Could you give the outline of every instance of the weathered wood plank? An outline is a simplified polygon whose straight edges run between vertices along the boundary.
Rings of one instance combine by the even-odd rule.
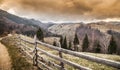
[[[47,66],[52,66],[59,69],[60,70],[61,68],[62,67],[57,64],[55,64],[55,63],[50,61],[43,57],[39,55],[37,56],[39,57],[41,61],[45,62],[45,63],[49,65]]]
[[[50,45],[39,41],[36,42],[46,47],[51,48],[51,49],[56,50],[60,52],[64,52],[63,53],[71,55],[82,58],[92,61],[103,64],[114,67],[120,69],[120,62],[118,62],[111,60],[100,58],[93,56],[89,55],[79,52],[72,51],[64,49]],[[20,39],[23,41],[34,45],[34,42],[26,41],[28,40]]]
[[[78,69],[83,70],[91,70],[91,69],[80,65],[72,62],[65,59],[63,59],[54,55],[51,54],[39,48],[37,48],[39,51],[50,57],[62,62],[72,66]]]
[[[43,61],[45,61],[46,63],[49,63],[56,67],[60,70],[60,69],[63,69],[61,68],[62,67],[54,63],[55,62],[47,61],[47,60],[45,60],[45,58],[44,58],[39,55],[37,56],[43,59]],[[28,50],[25,50],[25,49],[29,49],[30,50],[30,52],[33,52],[33,48],[28,47],[28,46],[22,43],[21,44],[23,47],[22,47],[22,50],[23,48],[26,48],[24,49],[24,52],[27,53],[28,56],[28,52],[27,52]],[[25,51],[26,51],[26,52]],[[30,54],[29,54],[30,55]],[[30,56],[31,57],[31,56]]]
[[[33,48],[31,48],[26,45],[22,43],[20,44],[26,48],[27,49],[31,51],[29,52],[33,52]]]
[[[119,68],[120,70],[120,62],[118,62],[111,60],[106,59],[93,56],[89,55],[79,52],[72,51],[61,48],[50,45],[39,41],[37,41],[39,45],[40,44],[46,47],[59,51],[63,52],[63,53],[72,55],[78,57],[88,60],[92,61],[103,64],[117,68]]]
[[[49,70],[54,70],[52,68],[43,63],[39,60],[38,59],[38,63],[42,65]]]
[[[61,69],[59,70],[64,70],[64,67],[64,63],[62,62],[60,63],[61,67],[62,68],[63,68],[63,69]],[[60,50],[59,52],[59,57],[62,58],[63,58],[62,52]],[[61,47],[61,45],[59,41],[58,43],[58,47],[62,48]],[[57,43],[57,42],[56,41],[56,43]]]

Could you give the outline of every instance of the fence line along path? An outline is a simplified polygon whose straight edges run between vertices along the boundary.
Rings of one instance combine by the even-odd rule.
[[[20,41],[20,45],[24,45],[21,43],[23,41],[30,44],[34,45],[34,48],[32,48],[28,47],[27,45],[25,46],[26,45],[23,46],[24,48],[27,47],[25,48],[29,50],[24,50],[29,57],[33,58],[33,61],[34,65],[39,66],[39,64],[43,65],[46,69],[51,70],[53,70],[53,67],[55,67],[60,70],[65,70],[66,68],[65,69],[64,64],[66,64],[72,66],[76,69],[83,70],[93,70],[87,67],[85,67],[71,61],[67,60],[62,57],[62,53],[68,54],[74,56],[88,60],[99,63],[110,66],[115,68],[120,69],[120,62],[115,61],[101,58],[93,56],[78,52],[67,50],[62,48],[61,49],[59,44],[59,47],[56,47],[42,42],[37,40],[36,36],[34,37],[34,41],[30,41],[26,40],[19,36],[20,37],[18,37]],[[49,53],[46,51],[42,49],[37,47],[38,44],[43,45],[45,47],[55,50],[59,52],[59,57],[50,53]],[[38,53],[41,52],[47,56],[48,56],[58,61],[60,61],[60,64],[59,65],[54,63],[54,62],[44,59],[46,57],[43,57]],[[33,56],[31,53],[30,55],[30,50],[32,53],[32,49],[33,49],[34,53],[33,51]]]

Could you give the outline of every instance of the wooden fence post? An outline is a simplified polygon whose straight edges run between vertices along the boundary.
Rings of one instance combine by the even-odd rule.
[[[33,53],[35,53],[33,57],[33,65],[36,66],[38,65],[38,60],[37,62],[38,58],[38,54],[37,51],[38,53],[37,48],[37,38],[35,34],[34,39],[35,47]]]
[[[64,70],[64,63],[62,62],[60,62],[61,70]],[[63,58],[62,53],[63,52],[59,51],[59,57],[62,58]],[[61,47],[61,45],[59,41],[58,43],[58,47],[62,48]]]

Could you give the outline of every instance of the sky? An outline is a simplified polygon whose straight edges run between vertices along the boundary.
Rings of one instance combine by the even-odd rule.
[[[33,18],[39,20],[43,22],[56,22],[60,23],[65,22],[83,22],[98,21],[102,20],[107,21],[120,21],[120,0],[0,0],[0,9],[2,9],[8,11],[10,13],[23,17],[29,18]]]

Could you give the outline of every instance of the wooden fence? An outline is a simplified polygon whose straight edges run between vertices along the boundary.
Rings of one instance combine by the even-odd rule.
[[[72,51],[58,47],[53,46],[42,42],[37,40],[35,36],[34,41],[30,41],[26,40],[21,37],[19,37],[21,48],[26,55],[33,60],[33,64],[37,66],[39,66],[39,64],[44,66],[47,70],[54,70],[53,67],[55,67],[59,70],[66,70],[66,67],[65,69],[64,64],[66,64],[72,66],[76,69],[81,70],[93,70],[87,67],[82,66],[76,63],[70,61],[63,58],[62,53],[68,54],[73,56],[81,58],[95,62],[110,66],[115,68],[120,69],[120,62],[118,62],[111,60],[101,58],[89,55],[79,52]],[[45,47],[55,50],[59,52],[59,57],[50,53],[49,53],[46,51],[36,46],[39,44],[42,45]],[[39,53],[41,52],[47,56],[48,56],[60,62],[60,64],[56,64],[53,62],[49,60],[48,60],[44,57],[42,57]],[[34,48],[32,48],[25,44],[26,43],[28,43],[34,45]],[[25,43],[22,43],[23,40]]]

